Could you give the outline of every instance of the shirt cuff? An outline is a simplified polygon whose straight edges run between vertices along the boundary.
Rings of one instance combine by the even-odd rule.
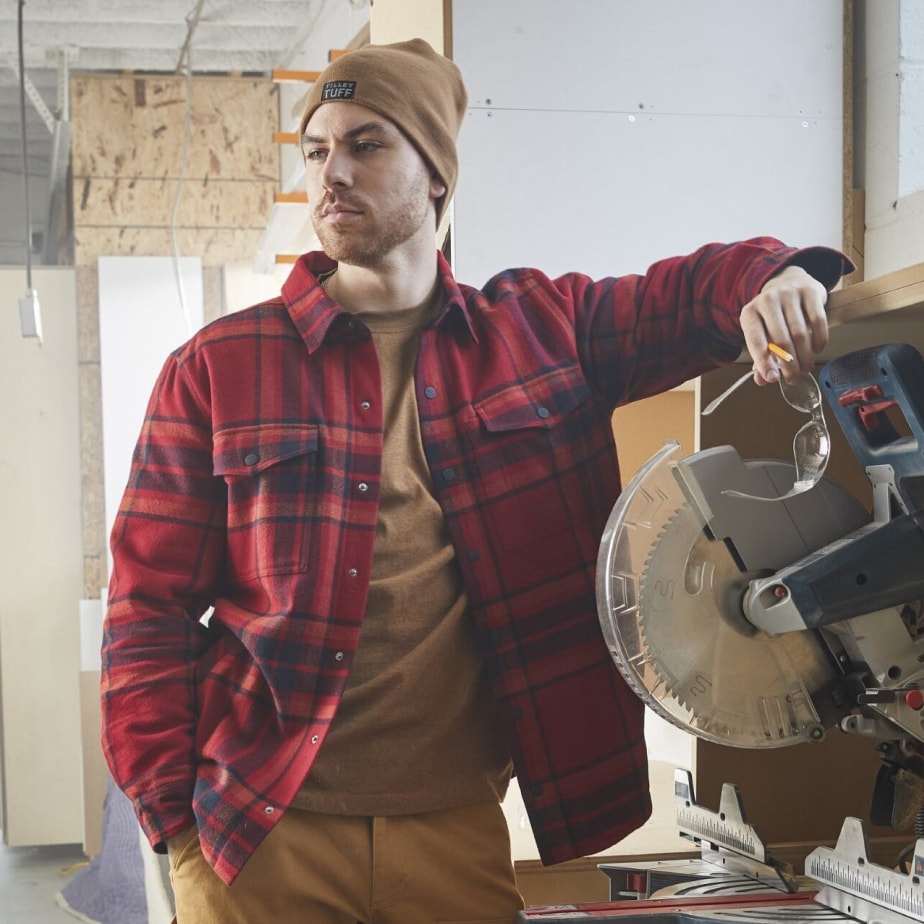
[[[852,273],[856,268],[852,261],[845,255],[836,249],[822,246],[813,246],[796,251],[783,262],[781,269],[791,265],[799,266],[824,285],[828,291],[834,288],[842,276]]]

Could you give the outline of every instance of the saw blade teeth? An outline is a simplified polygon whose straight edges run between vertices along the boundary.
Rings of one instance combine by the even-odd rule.
[[[752,578],[763,576],[805,554],[805,540],[793,519],[778,518],[767,536],[754,533],[753,507],[727,506],[720,499],[723,485],[747,482],[759,467],[759,479],[774,485],[792,484],[791,464],[770,460],[744,463],[731,447],[718,447],[681,460],[679,444],[667,444],[635,474],[611,511],[601,543],[596,580],[601,626],[614,661],[632,689],[659,715],[681,728],[716,743],[747,747],[776,747],[817,739],[823,731],[815,705],[839,676],[816,631],[794,631],[771,637],[746,621],[743,601]],[[815,488],[817,508],[825,511],[824,520],[812,522],[815,548],[845,535],[869,517],[853,495],[823,479]],[[806,500],[786,502],[788,515]],[[920,624],[919,612],[907,617],[916,626]]]
[[[711,739],[735,744],[777,746],[803,740],[804,726],[815,715],[788,654],[793,638],[771,638],[746,624],[740,602],[750,576],[742,573],[725,543],[709,538],[698,515],[686,506],[676,509],[652,535],[639,576],[637,613],[639,638],[647,649],[645,664],[649,702],[658,701],[663,708],[657,710],[670,721]],[[808,705],[799,713],[794,704]]]

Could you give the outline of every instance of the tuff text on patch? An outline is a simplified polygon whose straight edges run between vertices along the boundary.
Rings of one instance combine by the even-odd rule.
[[[351,99],[355,93],[356,85],[356,81],[332,81],[324,84],[321,96],[322,101]]]

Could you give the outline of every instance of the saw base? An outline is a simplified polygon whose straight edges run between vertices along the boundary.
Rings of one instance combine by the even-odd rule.
[[[756,828],[745,820],[740,794],[734,785],[725,783],[717,813],[695,803],[691,774],[685,770],[675,771],[675,804],[679,833],[701,846],[701,857],[599,865],[610,881],[610,902],[531,907],[520,913],[517,921],[559,924],[619,921],[623,924],[695,924],[699,922],[738,922],[742,924],[809,924],[813,922],[852,924],[917,924],[924,920],[924,839],[917,840],[912,874],[903,874],[870,862],[863,824],[856,818],[846,818],[835,848],[818,847],[807,856],[804,876],[796,876],[789,865],[774,858]]]

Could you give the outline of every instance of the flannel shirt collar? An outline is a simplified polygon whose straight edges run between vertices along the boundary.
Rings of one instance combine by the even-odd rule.
[[[319,282],[319,278],[335,270],[338,264],[321,251],[307,253],[300,256],[282,287],[282,299],[292,320],[310,352],[316,351],[329,334],[346,339],[364,334],[366,328],[355,320],[349,313],[330,298]],[[477,341],[474,325],[464,296],[453,275],[450,267],[442,254],[437,252],[438,275],[444,294],[443,306],[434,321],[434,325],[451,325],[466,332],[470,340]]]

